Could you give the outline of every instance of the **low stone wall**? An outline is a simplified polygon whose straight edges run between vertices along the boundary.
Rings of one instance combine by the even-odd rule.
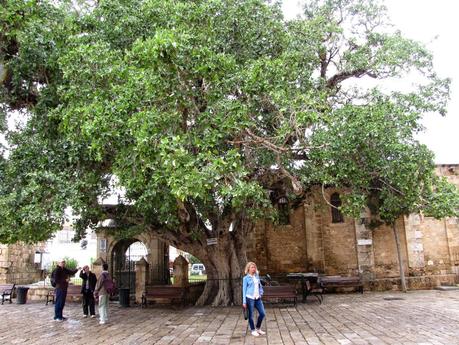
[[[188,296],[188,302],[191,304],[195,304],[198,299],[201,295],[204,289],[206,283],[204,280],[203,282],[195,283],[193,283],[189,285]]]
[[[459,276],[455,274],[446,274],[442,275],[427,275],[411,277],[406,277],[406,282],[408,290],[432,289],[441,285],[455,285],[459,283]],[[364,282],[364,286],[365,290],[378,291],[396,290],[400,290],[401,283],[399,278],[382,278],[380,279],[375,279],[370,281]]]
[[[30,301],[46,301],[46,296],[48,295],[49,291],[51,291],[54,289],[50,286],[37,286],[31,285],[33,286],[29,286],[28,294],[27,295],[27,299]]]
[[[29,287],[27,298],[28,301],[41,301],[45,302],[49,291],[55,290],[52,286],[48,285],[21,285]],[[67,296],[66,302],[81,302],[81,296],[79,295],[77,296]]]

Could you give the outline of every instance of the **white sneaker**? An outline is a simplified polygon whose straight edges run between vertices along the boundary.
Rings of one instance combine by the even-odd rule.
[[[252,336],[258,337],[260,334],[255,330],[251,332]]]
[[[96,315],[92,315],[89,317],[94,318],[96,317]]]
[[[257,329],[256,331],[259,335],[263,335],[267,333],[261,330],[262,329]]]
[[[106,323],[105,321],[100,321],[99,324],[102,325]]]
[[[83,318],[87,318],[88,316],[89,315],[83,314]]]

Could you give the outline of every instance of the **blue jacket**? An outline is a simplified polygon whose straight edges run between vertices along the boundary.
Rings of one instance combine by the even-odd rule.
[[[255,286],[253,279],[251,275],[248,274],[243,277],[242,287],[243,303],[244,304],[246,304],[246,296],[247,294],[252,295],[254,294]],[[255,276],[259,281],[259,292],[260,298],[263,294],[263,288],[258,274],[256,272]]]

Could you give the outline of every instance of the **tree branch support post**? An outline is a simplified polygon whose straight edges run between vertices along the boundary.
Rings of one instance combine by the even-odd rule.
[[[402,291],[406,293],[407,291],[405,276],[404,267],[402,259],[400,245],[400,241],[396,227],[395,222],[393,223],[392,224],[392,228],[394,235],[396,244],[396,248],[398,257],[400,276],[401,282],[401,287]]]

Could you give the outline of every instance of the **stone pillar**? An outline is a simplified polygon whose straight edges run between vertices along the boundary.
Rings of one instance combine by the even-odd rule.
[[[423,275],[425,271],[425,261],[423,241],[423,232],[421,228],[421,218],[419,214],[411,214],[407,217],[404,217],[405,230],[406,236],[406,240],[408,244],[407,249],[407,262],[409,271],[409,275]]]
[[[312,272],[317,272],[321,273],[325,272],[325,263],[324,252],[323,237],[321,225],[321,217],[320,213],[316,212],[316,203],[312,200],[308,203],[303,203],[305,224],[304,225],[306,241],[306,253],[307,255],[306,270]]]
[[[184,287],[188,287],[189,283],[188,278],[188,266],[189,264],[187,260],[181,255],[179,255],[174,261],[173,265],[174,279],[174,286]]]
[[[92,263],[91,271],[92,271],[98,278],[103,270],[102,264],[106,263],[105,260],[100,257],[97,260]]]
[[[148,245],[150,249],[150,253],[147,257],[149,264],[150,264],[149,269],[149,284],[165,284],[167,279],[166,272],[169,268],[168,255],[168,246],[166,242],[162,241],[157,238],[153,238]]]
[[[448,218],[444,219],[448,245],[449,252],[449,256],[450,260],[452,273],[454,273],[459,276],[459,217],[454,217],[452,218]]]
[[[149,265],[147,261],[143,258],[140,259],[140,260],[136,262],[135,267],[136,280],[135,287],[135,297],[136,303],[141,304],[141,298],[146,286],[147,278],[148,267]]]
[[[374,254],[373,237],[372,230],[367,228],[366,224],[368,223],[369,219],[369,215],[367,211],[363,211],[360,216],[360,220],[355,220],[354,227],[355,225],[356,241],[357,249],[358,267],[359,273],[364,281],[368,281],[374,279]]]

